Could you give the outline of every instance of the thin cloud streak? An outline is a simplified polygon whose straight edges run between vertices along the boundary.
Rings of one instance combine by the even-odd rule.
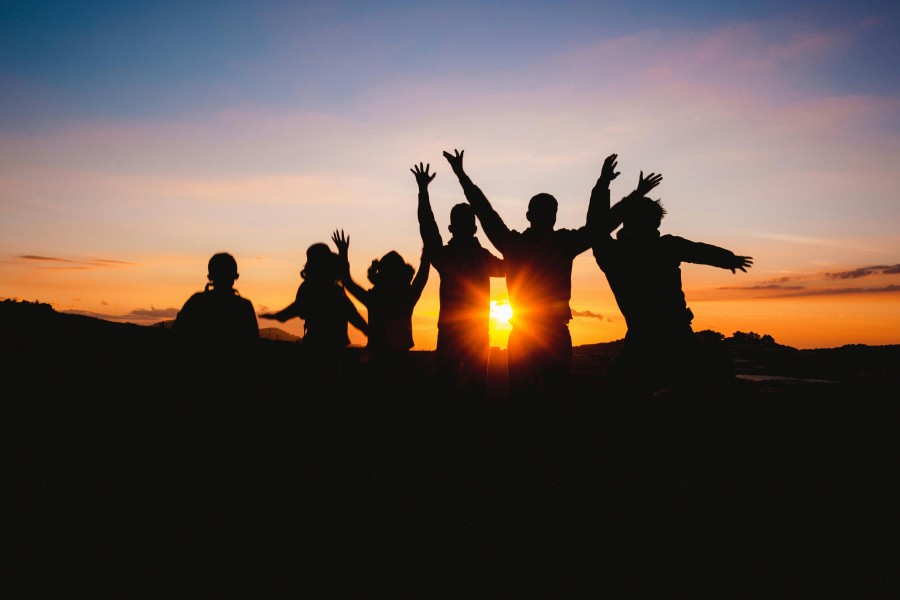
[[[90,258],[83,260],[69,259],[57,257],[34,255],[20,255],[15,257],[21,261],[34,262],[66,263],[74,266],[39,266],[38,268],[50,270],[93,270],[94,267],[107,267],[111,268],[129,266],[137,266],[139,263],[128,261],[109,259]]]
[[[72,262],[72,261],[60,258],[55,257],[51,257],[32,255],[22,255],[17,258],[24,260],[31,261],[61,262]]]
[[[572,310],[572,316],[575,317],[594,318],[601,321],[609,319],[601,314],[596,313],[592,311],[588,310],[581,311],[577,310]]]
[[[847,271],[830,273],[826,273],[825,276],[828,279],[855,279],[880,274],[896,274],[900,273],[900,265],[887,266],[886,264],[879,266],[863,267],[858,269]]]

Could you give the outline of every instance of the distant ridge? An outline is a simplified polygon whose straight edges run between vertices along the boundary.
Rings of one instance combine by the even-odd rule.
[[[301,337],[294,335],[279,328],[273,327],[259,328],[259,334],[260,338],[276,341],[292,342],[301,341]],[[174,325],[174,320],[164,320],[149,326],[161,329],[172,329]]]
[[[302,338],[294,335],[279,328],[273,327],[259,328],[259,334],[261,338],[271,340],[278,341],[293,342],[302,341]]]
[[[90,353],[92,360],[134,362],[139,359],[152,362],[172,351],[174,339],[170,321],[164,321],[148,326],[102,320],[93,316],[59,313],[47,303],[0,299],[0,330],[5,345],[0,345],[0,354],[19,364],[33,362],[37,364],[49,361],[85,361]],[[785,376],[846,381],[895,381],[900,371],[900,345],[869,346],[861,344],[851,344],[836,348],[801,350],[779,344],[767,335],[738,332],[729,337],[713,331],[700,331],[697,336],[721,341],[731,355],[738,374]],[[623,344],[624,340],[581,345],[574,348],[575,363],[573,370],[574,374],[599,372]],[[264,351],[278,357],[287,350],[283,357],[285,361],[295,360],[288,345],[303,339],[278,328],[268,327],[260,330]],[[61,363],[53,363],[50,373]],[[432,351],[422,351],[423,356]]]
[[[175,320],[163,320],[150,325],[140,325],[109,320],[87,315],[58,312],[49,304],[36,301],[32,302],[10,299],[5,299],[0,302],[0,324],[14,326],[17,335],[27,335],[30,326],[32,333],[45,335],[54,327],[58,327],[61,334],[73,327],[87,336],[96,331],[135,332],[150,330],[171,331]],[[274,326],[259,329],[259,334],[261,339],[283,342],[300,342],[302,338]]]

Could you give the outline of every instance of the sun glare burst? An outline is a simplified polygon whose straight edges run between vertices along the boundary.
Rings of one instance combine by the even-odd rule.
[[[513,315],[513,311],[508,301],[499,301],[491,300],[490,307],[490,315],[493,327],[509,327],[509,322]]]

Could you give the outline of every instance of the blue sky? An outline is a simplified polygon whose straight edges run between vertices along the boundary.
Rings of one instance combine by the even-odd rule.
[[[821,3],[803,2],[676,3],[650,2],[585,2],[427,3],[413,2],[289,3],[221,2],[7,2],[0,3],[0,73],[5,87],[1,125],[6,129],[31,128],[66,119],[182,116],[243,103],[277,108],[301,106],[312,111],[334,105],[387,78],[396,82],[448,72],[469,76],[472,84],[526,67],[575,44],[655,30],[662,37],[708,30],[730,24],[760,22],[773,39],[791,35],[791,30],[819,29],[824,32],[863,28],[844,52],[789,67],[788,71],[818,93],[859,94],[897,92],[900,79],[891,72],[900,61],[900,9],[892,2]]]

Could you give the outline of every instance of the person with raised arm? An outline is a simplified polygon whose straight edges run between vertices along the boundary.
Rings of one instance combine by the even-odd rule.
[[[481,246],[476,236],[475,216],[471,206],[465,203],[455,205],[450,211],[450,241],[444,245],[430,202],[428,186],[436,175],[429,172],[430,166],[420,163],[411,169],[418,185],[418,222],[424,247],[431,263],[440,275],[438,333],[436,354],[438,381],[441,390],[454,391],[458,380],[463,387],[480,394],[484,389],[487,371],[489,348],[490,278],[505,276],[504,262]]]
[[[653,174],[645,178],[641,171],[637,190],[608,210],[607,214],[595,216],[607,231],[599,232],[592,251],[597,263],[605,275],[628,327],[624,346],[607,368],[606,377],[613,386],[630,392],[651,393],[678,387],[698,385],[714,375],[708,368],[716,358],[703,350],[691,327],[693,314],[687,306],[682,286],[680,264],[684,262],[746,272],[753,262],[751,257],[737,255],[723,248],[671,235],[661,235],[659,229],[665,211],[659,200],[652,200],[645,195],[661,182],[661,176]],[[623,225],[614,238],[609,234]]]
[[[592,246],[595,235],[591,229],[603,227],[603,210],[594,218],[596,202],[609,204],[609,185],[615,177],[616,155],[611,155],[605,160],[600,178],[592,193],[588,214],[588,224],[578,229],[555,229],[558,202],[551,194],[541,193],[530,198],[526,215],[530,225],[523,233],[509,229],[482,192],[465,173],[463,165],[463,150],[443,153],[460,182],[467,200],[472,207],[490,241],[503,255],[506,264],[507,284],[513,316],[507,351],[511,392],[522,399],[543,387],[544,391],[556,391],[565,384],[571,370],[572,344],[568,324],[572,317],[570,305],[572,263],[577,256]]]
[[[362,332],[367,333],[367,324],[348,297],[339,282],[341,271],[340,259],[325,243],[315,243],[306,250],[307,261],[300,275],[304,280],[298,288],[294,302],[279,312],[258,315],[262,318],[276,320],[283,323],[292,318],[296,317],[304,320],[304,330],[303,345],[305,350],[319,357],[338,353],[350,343],[347,331],[349,323]]]
[[[350,277],[348,254],[350,239],[342,230],[333,232],[332,239],[338,249],[342,280],[346,289],[368,309],[368,343],[366,347],[371,361],[387,365],[402,360],[414,344],[412,333],[412,314],[426,284],[431,269],[424,249],[421,257],[418,273],[395,251],[389,252],[380,259],[373,260],[368,270],[368,279],[374,286],[366,291]]]

